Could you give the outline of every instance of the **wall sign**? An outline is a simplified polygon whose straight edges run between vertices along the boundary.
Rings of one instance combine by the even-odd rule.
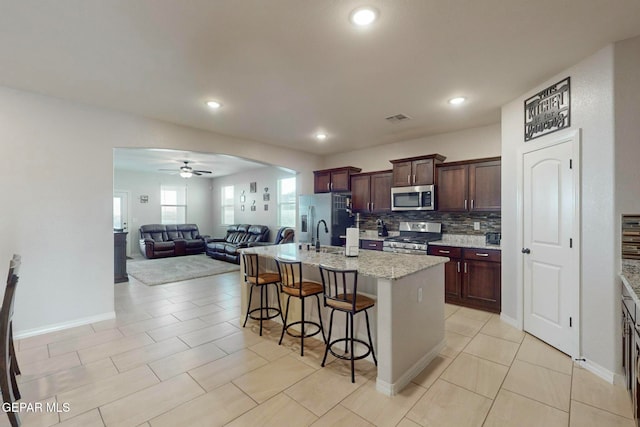
[[[570,126],[570,76],[541,91],[524,101],[524,138],[525,142],[568,127]]]

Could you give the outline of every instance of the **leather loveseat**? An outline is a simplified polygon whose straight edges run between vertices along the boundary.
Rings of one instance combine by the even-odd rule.
[[[269,227],[260,225],[236,224],[228,227],[225,238],[217,239],[207,239],[206,248],[206,254],[215,259],[221,260],[238,264],[240,263],[240,256],[239,249],[248,247],[250,243],[259,242],[267,242],[269,239]]]
[[[196,224],[178,224],[174,225],[152,224],[140,226],[140,237],[139,244],[141,253],[147,258],[155,258],[188,255],[203,253],[205,250],[206,240],[210,237],[200,235],[198,228]]]
[[[275,241],[273,243],[269,242],[252,242],[248,244],[249,247],[258,246],[264,246],[284,244],[289,243],[293,243],[295,238],[295,232],[293,228],[289,227],[281,227],[278,231],[276,235]]]

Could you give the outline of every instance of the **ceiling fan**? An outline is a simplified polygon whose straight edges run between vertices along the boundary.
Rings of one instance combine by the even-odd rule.
[[[193,176],[193,175],[200,176],[204,174],[211,174],[213,171],[203,170],[195,170],[190,166],[188,161],[183,161],[184,165],[181,166],[177,172],[175,169],[159,169],[159,171],[167,171],[175,173],[179,173],[182,178],[189,178]]]

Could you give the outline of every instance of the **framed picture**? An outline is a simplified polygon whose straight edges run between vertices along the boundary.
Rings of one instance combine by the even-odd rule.
[[[256,193],[257,191],[257,183],[255,182],[251,182],[250,185],[250,193]]]
[[[264,211],[268,211],[269,204],[268,206],[268,204],[264,204]]]
[[[270,194],[268,193],[264,193],[263,196],[263,201],[270,201]]]
[[[240,197],[240,201],[241,203],[245,203],[246,199],[246,197],[244,193],[244,191],[243,191]]]
[[[256,211],[256,206],[254,205],[251,206],[251,211]]]
[[[241,205],[240,210],[244,212],[245,210],[245,205],[243,205],[245,204]]]

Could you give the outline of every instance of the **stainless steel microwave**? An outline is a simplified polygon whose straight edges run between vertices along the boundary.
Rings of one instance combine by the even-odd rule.
[[[435,185],[423,185],[421,186],[395,187],[391,189],[392,211],[398,211],[427,210],[435,210]]]

